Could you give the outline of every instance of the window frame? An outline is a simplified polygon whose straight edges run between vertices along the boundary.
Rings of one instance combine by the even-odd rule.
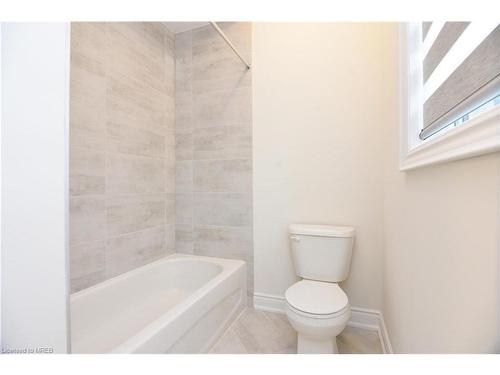
[[[401,23],[399,28],[400,60],[400,158],[399,169],[403,171],[451,161],[458,160],[489,153],[500,151],[500,106],[483,113],[461,125],[425,140],[418,138],[423,127],[422,114],[422,84],[422,69],[420,61],[421,31],[421,23]]]

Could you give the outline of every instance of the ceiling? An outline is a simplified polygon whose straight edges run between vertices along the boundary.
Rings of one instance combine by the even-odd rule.
[[[198,28],[209,24],[209,22],[163,22],[163,23],[171,32],[175,33],[179,33],[190,30]]]

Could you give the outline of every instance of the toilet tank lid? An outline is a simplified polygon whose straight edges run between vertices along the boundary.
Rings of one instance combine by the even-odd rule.
[[[354,228],[350,226],[344,226],[322,225],[300,224],[290,224],[288,228],[289,234],[304,235],[316,236],[331,237],[354,237]]]

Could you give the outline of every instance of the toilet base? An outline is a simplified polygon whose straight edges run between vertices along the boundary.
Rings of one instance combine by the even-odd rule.
[[[309,337],[299,334],[298,333],[297,348],[297,354],[338,354],[338,349],[335,336],[333,339],[321,340],[312,339]]]

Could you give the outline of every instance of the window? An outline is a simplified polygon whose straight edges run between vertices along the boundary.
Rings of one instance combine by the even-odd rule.
[[[401,139],[401,169],[403,170],[500,150],[500,26],[498,22],[424,22],[403,25],[401,29],[402,81],[403,113]]]

